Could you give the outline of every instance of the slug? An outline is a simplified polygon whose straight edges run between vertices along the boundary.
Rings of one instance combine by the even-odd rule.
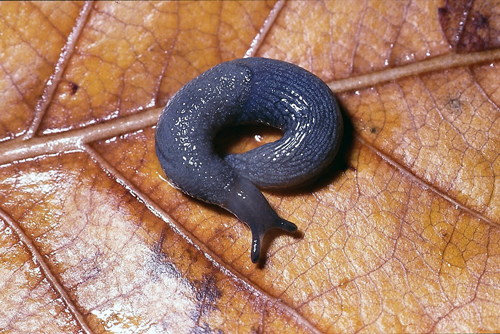
[[[161,166],[170,182],[187,195],[224,208],[250,227],[252,234],[251,259],[254,264],[260,259],[261,245],[265,233],[271,229],[276,228],[291,232],[298,230],[295,224],[279,217],[269,204],[258,188],[288,188],[300,186],[317,177],[325,167],[330,164],[337,152],[343,132],[342,118],[335,98],[326,84],[313,74],[298,66],[278,60],[263,58],[245,58],[222,63],[206,71],[185,85],[172,97],[163,110],[157,125],[155,147]],[[246,123],[263,123],[282,130],[283,138],[241,154],[230,154],[223,158],[215,153],[213,143],[214,136],[224,127]]]

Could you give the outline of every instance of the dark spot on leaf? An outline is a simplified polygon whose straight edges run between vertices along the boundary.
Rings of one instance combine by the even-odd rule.
[[[373,127],[370,129],[370,132],[374,134],[377,133],[377,128]]]
[[[102,270],[102,266],[104,255],[101,251],[94,252],[94,256],[95,257],[82,259],[82,261],[81,262],[85,269],[84,280],[86,281],[91,280],[98,276]]]
[[[214,303],[222,296],[222,292],[218,289],[215,283],[215,278],[212,276],[205,276],[203,281],[200,282],[199,290],[196,295],[197,301],[203,301],[209,307],[213,306]],[[215,309],[215,305],[214,307],[210,309]]]
[[[448,231],[444,230],[440,230],[440,232],[441,236],[444,240],[449,241],[448,238],[449,235]]]
[[[193,334],[213,334],[215,333],[220,334],[224,333],[220,330],[214,331],[209,327],[208,323],[205,322],[201,325],[199,325],[194,328],[191,332]]]
[[[201,319],[210,317],[210,312],[218,309],[216,305],[217,301],[222,297],[222,293],[216,285],[216,279],[212,276],[204,275],[203,280],[194,282],[196,293],[195,295],[197,302],[195,310],[191,312],[190,317],[198,326],[191,332],[196,333],[213,333],[206,322],[205,324]]]
[[[462,103],[459,99],[455,98],[451,98],[449,101],[448,105],[449,105],[451,113],[455,116],[457,116],[461,114],[462,112]]]
[[[149,261],[146,262],[145,265],[149,272],[153,280],[158,280],[163,275],[167,275],[167,277],[178,278],[182,277],[182,275],[176,267],[168,258],[166,254],[160,252],[156,253],[155,251],[152,255]]]
[[[461,52],[480,51],[493,48],[499,46],[498,39],[498,32],[490,31],[489,18],[485,16],[478,12],[473,11],[472,14],[473,14],[465,28],[465,31],[462,38],[461,38],[458,46],[457,51]],[[496,35],[494,40],[491,40],[492,34],[493,33]]]
[[[450,99],[449,103],[451,108],[456,109],[456,108],[460,108],[461,107],[461,103],[459,99]]]
[[[491,6],[469,0],[447,0],[444,7],[438,9],[438,15],[442,29],[451,46],[459,52],[468,52],[479,51],[496,48],[500,46],[500,30],[496,29],[495,25],[489,25],[494,14]]]
[[[456,49],[467,17],[467,13],[468,13],[471,6],[472,2],[471,0],[454,0],[450,1],[446,0],[444,7],[438,8],[438,15],[441,27],[448,41],[453,48]]]
[[[75,95],[79,88],[79,85],[75,84],[77,83],[69,82],[69,86],[71,91],[71,95]]]
[[[251,332],[252,334],[256,334],[263,333],[263,331],[260,326],[256,326],[258,327],[252,327]]]

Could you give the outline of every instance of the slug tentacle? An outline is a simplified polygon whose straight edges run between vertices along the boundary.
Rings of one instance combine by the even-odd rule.
[[[252,232],[251,260],[256,263],[260,256],[261,243],[266,232],[274,227],[292,232],[297,230],[296,225],[279,217],[257,188],[286,188],[298,186],[317,176],[333,159],[338,149],[342,134],[342,121],[336,100],[327,85],[311,73],[295,65],[276,60],[261,58],[246,58],[219,64],[191,81],[175,94],[165,107],[158,124],[156,135],[156,151],[163,170],[173,184],[187,194],[198,199],[221,206],[234,214],[249,226]],[[223,159],[214,152],[212,141],[217,133],[224,127],[244,123],[265,123],[283,130],[284,134],[280,140],[241,154],[229,155]]]

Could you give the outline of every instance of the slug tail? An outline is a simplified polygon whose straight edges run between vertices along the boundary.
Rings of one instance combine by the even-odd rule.
[[[261,256],[262,243],[265,235],[269,230],[277,228],[289,232],[293,232],[297,231],[297,226],[293,223],[279,217],[269,204],[257,187],[244,178],[238,177],[235,181],[230,193],[228,200],[223,205],[227,210],[231,212],[240,220],[245,223],[250,227],[252,234],[251,259],[253,263],[257,263]]]

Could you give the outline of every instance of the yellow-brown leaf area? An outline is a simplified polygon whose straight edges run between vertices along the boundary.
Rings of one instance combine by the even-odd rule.
[[[261,56],[280,59],[297,64],[311,71],[326,81],[353,76],[417,61],[449,52],[450,48],[439,26],[438,9],[442,4],[442,0],[416,1],[400,1],[396,4],[390,1],[320,1],[314,2],[292,1],[283,9],[259,52]]]
[[[234,2],[163,1],[159,2],[104,2],[96,2],[82,34],[50,108],[44,118],[40,131],[47,133],[62,131],[104,121],[141,110],[159,103],[163,104],[189,80],[217,64],[243,55],[271,9],[273,2],[258,1]]]
[[[494,80],[492,89],[487,79],[498,75],[498,63],[471,69],[460,68],[406,79],[357,92],[342,95],[341,100],[346,109],[353,111],[352,120],[356,132],[369,143],[395,160],[422,180],[446,194],[465,206],[484,215],[498,226],[500,214],[500,158],[500,115],[498,111],[499,100],[492,91],[497,84]]]
[[[235,332],[281,331],[284,323],[293,332],[303,332],[294,316],[280,309],[278,301],[255,293],[255,290],[210,262],[201,251],[154,214],[84,153],[73,153],[39,159],[0,168],[0,200],[6,213],[34,244],[42,259],[63,289],[67,292],[94,333],[116,332],[122,330],[142,331],[148,328],[156,332],[188,333],[209,328],[214,331]],[[44,275],[21,240],[13,236],[11,227],[0,221],[0,243],[2,282],[1,300],[3,304],[0,328],[24,332],[47,331],[53,327],[55,332],[78,332],[77,325],[63,302]]]
[[[269,200],[281,216],[296,223],[304,236],[296,238],[278,234],[269,247],[264,268],[257,268],[249,262],[250,232],[242,223],[217,208],[190,200],[163,181],[161,172],[156,164],[146,164],[154,150],[153,129],[96,145],[96,149],[123,175],[158,204],[200,243],[207,246],[211,254],[270,295],[279,298],[298,313],[323,331],[333,332],[366,330],[370,332],[475,331],[480,320],[482,330],[493,330],[496,326],[495,310],[499,307],[495,282],[499,275],[496,265],[500,259],[500,234],[498,229],[471,215],[425,187],[408,175],[394,168],[369,149],[355,141],[346,158],[349,167],[345,172],[330,176],[325,185],[305,194],[266,194]],[[481,309],[476,315],[460,321],[456,327],[456,319],[472,309]]]
[[[61,51],[74,25],[82,3],[32,2],[3,2],[0,7],[0,93],[3,107],[0,113],[0,142],[16,137],[26,132],[33,118],[34,111],[46,84],[53,72]]]

